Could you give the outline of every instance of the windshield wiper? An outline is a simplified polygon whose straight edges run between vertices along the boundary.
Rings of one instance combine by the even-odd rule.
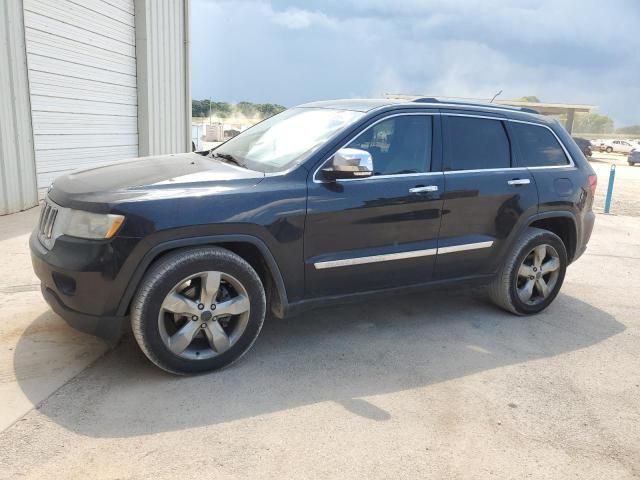
[[[213,157],[216,158],[220,158],[229,163],[232,163],[243,168],[247,168],[245,164],[231,155],[231,154],[217,152],[213,152]]]

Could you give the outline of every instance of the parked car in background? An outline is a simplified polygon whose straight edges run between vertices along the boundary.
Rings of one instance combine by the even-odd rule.
[[[627,141],[623,140],[606,140],[601,144],[599,148],[601,152],[614,153],[629,153],[635,148],[632,144]]]
[[[589,140],[579,137],[572,137],[573,139],[579,147],[582,152],[585,156],[586,157],[591,157],[592,155],[591,143]]]
[[[362,298],[366,293],[377,299],[384,290],[392,296],[415,288],[474,283],[487,285],[489,295],[498,306],[519,316],[542,312],[559,293],[567,267],[584,253],[595,219],[592,207],[598,177],[559,121],[520,108],[444,102],[429,98],[409,102],[385,100],[348,100],[310,103],[284,111],[248,129],[210,151],[141,158],[58,177],[48,190],[39,222],[30,239],[33,265],[47,303],[74,327],[98,335],[117,334],[125,321],[130,321],[136,341],[150,360],[161,368],[174,373],[193,373],[222,368],[240,358],[255,342],[268,312],[281,318],[304,309]]]
[[[632,151],[629,155],[627,160],[629,165],[633,166],[636,164],[640,164],[640,146],[639,148]]]

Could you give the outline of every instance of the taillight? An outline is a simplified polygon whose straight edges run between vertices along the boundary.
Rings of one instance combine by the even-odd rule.
[[[595,175],[589,175],[588,177],[589,187],[592,193],[592,195],[595,195],[597,184],[597,175],[593,174]]]

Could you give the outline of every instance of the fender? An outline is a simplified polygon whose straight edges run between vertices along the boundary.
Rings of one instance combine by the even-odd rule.
[[[240,234],[234,234],[226,235],[221,235],[191,237],[167,241],[159,244],[150,249],[139,263],[126,288],[118,307],[117,314],[121,316],[125,315],[131,301],[144,275],[153,261],[163,252],[180,248],[203,245],[212,245],[231,242],[249,243],[257,247],[263,256],[274,281],[282,309],[282,315],[286,315],[289,303],[283,279],[279,268],[270,250],[262,240],[252,235]]]
[[[574,255],[578,251],[579,247],[578,243],[580,239],[577,224],[578,226],[575,216],[572,212],[565,210],[556,210],[552,211],[547,211],[535,214],[531,216],[524,221],[519,229],[512,234],[512,238],[509,242],[508,248],[510,249],[514,243],[531,224],[538,220],[550,218],[567,218],[571,219],[576,237],[575,236],[576,243]],[[569,263],[572,261],[571,258]]]

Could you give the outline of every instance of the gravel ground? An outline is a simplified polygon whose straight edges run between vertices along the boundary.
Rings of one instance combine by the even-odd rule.
[[[37,318],[16,343],[11,365],[23,394],[39,406],[0,434],[0,478],[69,478],[74,479],[173,478],[258,479],[302,478],[371,479],[408,478],[469,479],[487,478],[586,479],[631,479],[640,476],[640,321],[635,285],[640,284],[640,219],[599,214],[589,251],[569,269],[561,295],[545,313],[529,318],[515,317],[494,308],[479,291],[450,291],[379,299],[345,307],[321,309],[287,321],[268,321],[254,349],[240,362],[220,373],[182,378],[168,375],[149,364],[129,338],[40,403],[38,386],[26,380],[37,373],[31,330],[41,328]]]
[[[622,155],[601,153],[595,153],[590,163],[598,175],[598,185],[596,193],[596,200],[594,206],[594,210],[600,213],[604,211],[604,205],[609,177],[609,172],[611,165],[616,164],[616,173],[610,213],[616,215],[622,215],[640,217],[640,165],[629,166],[627,162],[627,157]]]

